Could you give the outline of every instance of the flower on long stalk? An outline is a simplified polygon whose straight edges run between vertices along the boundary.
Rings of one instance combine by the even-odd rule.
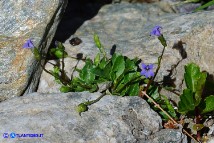
[[[153,65],[154,64],[150,64],[146,65],[147,64],[142,63],[142,70],[140,74],[143,76],[145,76],[147,78],[153,77],[154,76]]]
[[[34,48],[34,47],[33,43],[31,39],[28,40],[24,43],[23,48],[25,48],[29,49]]]
[[[31,50],[33,53],[35,57],[35,59],[39,61],[40,59],[41,61],[41,56],[39,51],[34,45],[31,39],[29,39],[24,43],[23,48],[27,49],[31,49]]]
[[[167,45],[166,41],[162,33],[161,32],[162,27],[158,25],[156,25],[152,30],[150,33],[151,36],[157,36],[159,40],[164,47],[168,46]]]
[[[154,27],[150,33],[151,36],[158,36],[158,37],[162,35],[161,31],[162,27],[157,25],[157,26]]]

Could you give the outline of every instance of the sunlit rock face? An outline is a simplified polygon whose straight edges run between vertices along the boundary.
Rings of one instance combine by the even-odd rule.
[[[93,100],[100,96],[100,93],[80,92],[82,93],[70,93],[50,94],[32,93],[21,97],[17,97],[10,100],[4,101],[0,104],[0,112],[1,116],[0,125],[1,127],[0,134],[9,133],[13,132],[17,134],[39,134],[43,134],[43,137],[17,137],[13,139],[9,138],[9,139],[1,137],[0,140],[1,143],[23,142],[39,142],[56,143],[60,142],[83,143],[111,143],[126,142],[131,143],[135,142],[146,143],[156,143],[163,142],[168,143],[172,142],[181,143],[187,143],[186,136],[182,134],[180,130],[166,129],[162,129],[162,122],[160,116],[152,110],[147,102],[139,97],[125,97],[106,95],[98,102],[90,106],[88,111],[83,112],[80,117],[75,108],[77,105],[88,100]]]
[[[35,46],[39,47],[43,54],[45,54],[55,33],[58,24],[60,20],[67,3],[67,0],[24,0],[19,1],[9,0],[1,0],[0,3],[0,101],[2,101],[13,97],[14,96],[18,96],[34,91],[36,89],[41,72],[38,62],[33,58],[32,52],[28,49],[23,49],[22,47],[26,40],[31,38]]]

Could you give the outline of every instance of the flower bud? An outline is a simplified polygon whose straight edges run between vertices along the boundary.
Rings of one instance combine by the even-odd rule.
[[[86,104],[82,103],[81,103],[76,107],[76,110],[79,114],[80,116],[82,111],[83,112],[84,112],[88,110],[88,106]]]
[[[159,40],[164,47],[166,47],[167,46],[165,38],[164,39],[163,35],[162,35],[158,37]]]
[[[94,34],[94,41],[96,45],[100,50],[101,47],[101,43],[97,34]]]

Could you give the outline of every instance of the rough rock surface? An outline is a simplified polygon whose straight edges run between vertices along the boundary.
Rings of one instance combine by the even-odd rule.
[[[31,138],[27,137],[11,139],[12,138],[0,138],[0,143],[21,142],[38,142],[53,143],[61,142],[84,143],[108,143],[106,142],[115,143],[121,142],[134,143],[156,143],[163,142],[167,143],[171,142],[180,143],[186,143],[186,137],[178,130],[162,129],[161,120],[160,116],[150,108],[146,101],[138,97],[123,97],[106,95],[98,102],[90,106],[88,111],[81,114],[81,116],[75,111],[75,107],[81,102],[94,99],[101,95],[98,93],[93,93],[84,92],[80,93],[54,94],[44,94],[34,93],[20,97],[13,98],[13,99],[1,102],[0,107],[0,125],[1,127],[0,134],[6,133],[6,136],[12,132],[19,135],[24,134],[43,134],[43,137],[37,138]]]
[[[214,51],[213,45],[214,33],[214,11],[200,12],[188,14],[181,14],[173,13],[173,9],[169,6],[168,10],[164,9],[157,3],[148,5],[146,4],[129,4],[124,3],[118,4],[104,6],[99,12],[97,16],[86,22],[64,43],[66,49],[71,56],[76,56],[77,53],[82,53],[93,59],[98,51],[93,41],[93,34],[97,33],[107,52],[109,53],[111,48],[114,46],[116,47],[116,52],[122,53],[131,58],[138,57],[145,63],[156,63],[159,55],[160,55],[163,48],[162,46],[156,37],[151,37],[150,34],[151,29],[157,24],[163,26],[162,32],[167,41],[168,45],[164,54],[161,68],[157,77],[157,80],[166,82],[173,81],[177,89],[181,91],[183,84],[184,65],[191,62],[197,63],[202,68],[200,69],[206,71],[213,76],[214,72],[214,58],[212,58],[212,54]],[[74,37],[79,37],[83,42],[79,45],[75,46],[69,45],[69,40]],[[46,81],[48,83],[54,81]],[[42,76],[41,81],[44,79]]]
[[[21,48],[27,39],[32,38],[34,45],[39,47],[41,51],[46,52],[53,37],[55,33],[56,29],[61,17],[61,15],[64,10],[68,0],[42,0],[38,1],[34,0],[23,0],[19,1],[9,0],[1,0],[0,3],[0,101],[5,100],[14,96],[19,96],[24,93],[28,93],[34,91],[38,83],[39,78],[42,70],[38,68],[38,63],[34,60],[33,55],[30,50]]]

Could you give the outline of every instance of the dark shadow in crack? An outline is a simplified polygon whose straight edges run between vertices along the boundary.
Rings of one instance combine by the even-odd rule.
[[[173,45],[172,49],[174,49],[178,50],[182,58],[182,59],[186,59],[187,57],[187,51],[186,53],[184,46],[182,45],[187,43],[185,43],[180,40],[181,41],[179,41]]]
[[[68,4],[64,14],[60,23],[59,24],[54,38],[53,41],[57,41],[64,42],[72,35],[76,32],[76,31],[85,21],[90,19],[94,17],[98,12],[102,6],[106,4],[109,4],[113,1],[111,0],[68,0]]]

